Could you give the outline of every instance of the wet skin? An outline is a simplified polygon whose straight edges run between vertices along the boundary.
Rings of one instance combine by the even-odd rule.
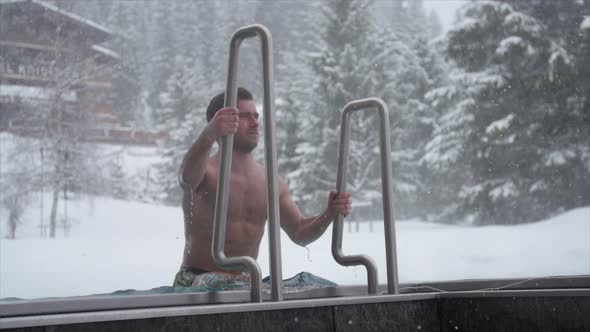
[[[182,205],[185,218],[185,237],[186,241],[183,258],[183,266],[190,268],[215,272],[223,272],[214,262],[211,253],[213,234],[214,213],[220,158],[219,152],[209,157],[209,151],[214,141],[229,133],[234,133],[226,230],[225,253],[227,257],[241,256],[258,257],[260,241],[263,235],[267,217],[267,206],[265,168],[252,158],[251,152],[258,145],[259,137],[258,113],[252,100],[239,100],[237,108],[222,108],[214,117],[200,136],[195,142],[185,157],[179,173],[183,196]],[[294,202],[283,179],[279,177],[279,202],[281,226],[293,241],[301,245],[305,245],[320,237],[338,213],[348,215],[351,209],[350,194],[331,192],[328,198],[327,207],[320,215],[305,218]],[[236,275],[242,271],[225,271]]]

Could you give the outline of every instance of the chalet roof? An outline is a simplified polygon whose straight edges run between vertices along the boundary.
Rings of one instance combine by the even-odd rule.
[[[114,51],[99,45],[92,45],[91,49],[92,48],[95,51],[105,56],[113,59],[118,60],[120,59],[120,55],[116,52]]]
[[[26,12],[30,12],[38,14],[43,14],[49,12],[60,15],[68,20],[68,23],[75,25],[78,29],[86,31],[89,36],[93,36],[96,43],[99,43],[114,35],[112,31],[105,27],[95,22],[59,8],[51,4],[41,0],[0,0],[0,9],[4,8],[8,8],[11,6],[17,6],[20,8],[25,8]]]

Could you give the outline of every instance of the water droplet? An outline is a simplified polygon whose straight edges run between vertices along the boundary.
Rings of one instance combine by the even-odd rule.
[[[296,323],[299,321],[298,317],[295,317],[294,320],[295,324]]]
[[[312,261],[311,253],[310,249],[306,246],[304,248],[306,249],[307,253],[307,259],[310,264]]]
[[[348,320],[347,324],[348,322],[348,325],[352,325],[353,323],[353,321],[352,320]]]
[[[421,325],[418,325],[417,328],[419,330],[421,330],[422,326],[421,328]]]
[[[454,328],[455,330],[459,330],[458,326],[455,326]]]

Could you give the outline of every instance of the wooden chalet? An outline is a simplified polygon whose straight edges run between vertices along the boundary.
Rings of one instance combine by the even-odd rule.
[[[159,137],[158,134],[122,127],[113,111],[112,100],[112,72],[119,58],[118,54],[102,45],[115,35],[110,30],[94,22],[40,0],[0,0],[0,131],[9,131],[23,135],[41,136],[43,124],[38,115],[42,110],[60,103],[60,107],[66,107],[77,112],[88,112],[92,119],[90,127],[83,129],[87,141],[153,145]]]

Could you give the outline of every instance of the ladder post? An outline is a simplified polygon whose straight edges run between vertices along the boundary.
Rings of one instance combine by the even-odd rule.
[[[261,43],[263,80],[263,105],[265,133],[265,153],[267,189],[267,204],[269,223],[269,244],[271,272],[271,297],[273,301],[282,301],[282,272],[281,259],[279,205],[278,207],[277,155],[274,141],[275,133],[273,79],[272,39],[270,32],[264,25],[255,24],[238,29],[234,34],[230,44],[230,52],[224,106],[237,106],[237,68],[240,43],[245,39],[253,37],[259,37]],[[231,172],[231,162],[234,134],[223,136],[220,148],[221,156],[218,179],[213,230],[212,255],[215,264],[222,269],[229,269],[237,267],[246,267],[250,273],[251,285],[251,302],[262,302],[262,291],[261,270],[256,260],[249,256],[231,257],[226,257],[224,248],[226,231],[229,188],[229,180]]]
[[[337,177],[337,188],[339,192],[346,191],[346,182],[348,151],[349,147],[350,117],[353,112],[368,109],[376,109],[379,115],[380,155],[383,201],[384,223],[386,251],[388,288],[388,294],[399,294],[399,281],[398,276],[395,225],[393,217],[393,206],[392,201],[393,193],[391,184],[392,175],[389,120],[387,107],[381,99],[372,97],[352,101],[344,106],[341,116],[341,129]],[[366,255],[351,255],[347,256],[342,253],[343,215],[339,215],[334,220],[333,229],[332,252],[334,258],[340,264],[346,266],[364,265],[367,270],[368,294],[377,294],[377,269],[374,260]]]

